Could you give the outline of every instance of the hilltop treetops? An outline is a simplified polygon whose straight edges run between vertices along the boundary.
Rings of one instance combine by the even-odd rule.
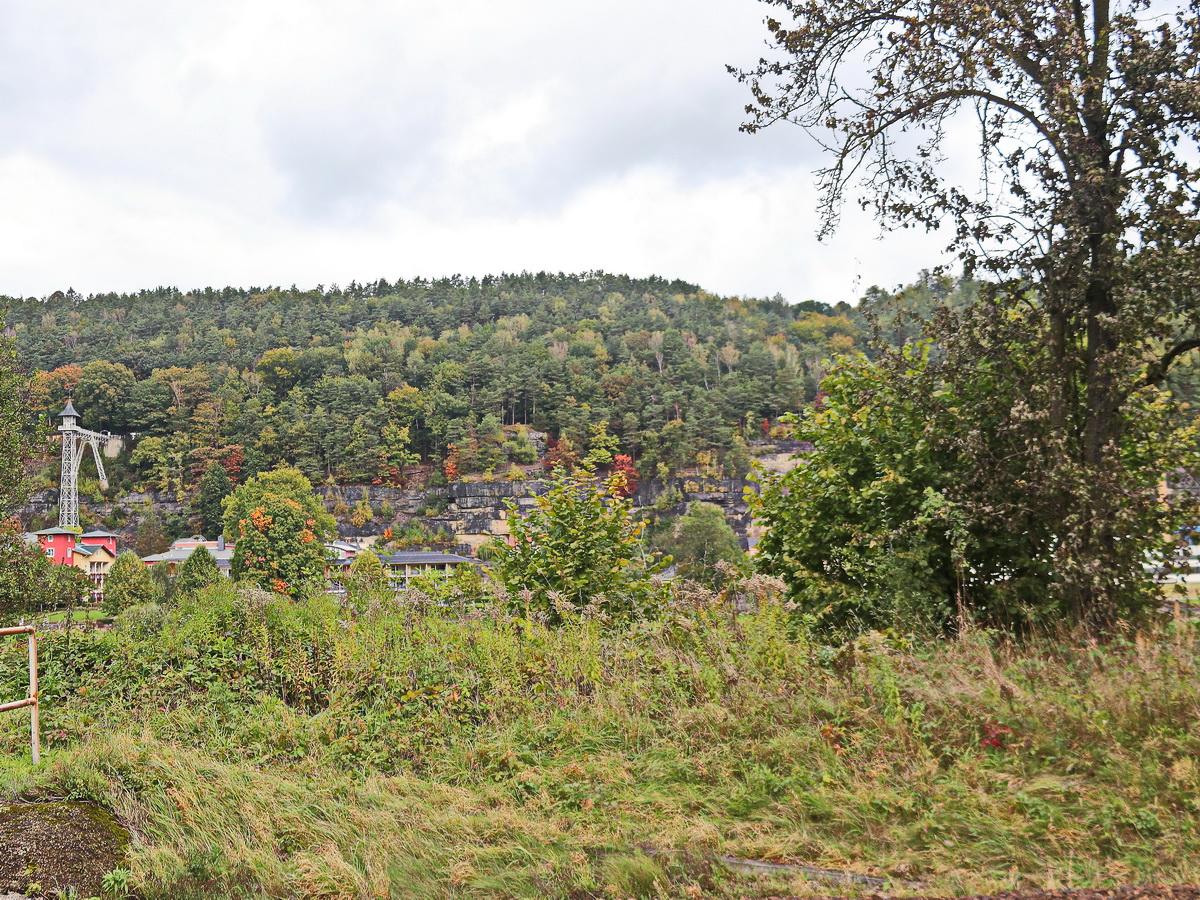
[[[643,477],[693,464],[697,453],[709,453],[732,474],[745,474],[745,444],[783,414],[814,399],[824,358],[854,347],[861,331],[850,306],[717,297],[687,283],[590,273],[583,275],[508,275],[486,279],[397,282],[304,291],[294,289],[156,290],[132,294],[74,295],[10,301],[8,321],[20,358],[33,370],[34,406],[51,413],[72,388],[87,427],[136,437],[132,453],[112,467],[117,485],[178,492],[191,490],[214,459],[238,481],[282,463],[294,464],[315,482],[402,482],[413,466],[423,461],[439,472],[450,457],[456,474],[506,471],[535,461],[531,439],[569,459],[590,452],[598,434],[614,439],[611,452],[631,457]]]

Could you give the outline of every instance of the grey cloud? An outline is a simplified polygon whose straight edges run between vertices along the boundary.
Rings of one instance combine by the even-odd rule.
[[[855,248],[834,251],[812,248],[811,171],[817,150],[797,130],[771,129],[755,137],[738,133],[746,92],[725,72],[725,63],[751,65],[762,52],[763,7],[754,0],[14,0],[0,4],[0,183],[8,291],[47,292],[68,278],[79,289],[129,288],[158,281],[219,283],[376,278],[382,272],[476,271],[490,268],[621,268],[695,279],[724,290],[809,296],[812,279],[842,277],[837,264]],[[815,275],[805,251],[836,275]]]
[[[600,36],[581,50],[548,42],[537,29],[460,56],[437,75],[392,68],[381,58],[371,62],[391,77],[355,80],[342,92],[333,88],[344,73],[328,72],[329,81],[316,97],[300,92],[268,113],[264,139],[273,163],[287,179],[291,201],[302,215],[369,218],[375,206],[392,202],[441,214],[526,214],[558,210],[581,191],[645,165],[666,168],[683,183],[796,164],[812,151],[798,133],[779,130],[751,137],[737,131],[746,90],[724,72],[725,55],[707,46],[698,49],[641,37],[631,45],[618,35]],[[500,108],[510,99],[530,90],[545,90],[549,106],[544,124],[521,143],[503,145],[465,164],[446,158],[446,145],[469,116]]]

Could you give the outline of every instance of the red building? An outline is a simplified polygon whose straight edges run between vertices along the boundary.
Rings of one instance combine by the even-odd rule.
[[[43,549],[47,557],[55,564],[68,565],[74,565],[74,551],[78,538],[76,532],[58,527],[54,527],[35,532],[38,542]]]
[[[113,533],[101,530],[95,530],[82,534],[79,538],[79,543],[95,546],[102,546],[109,550],[115,557],[117,554],[117,540],[119,536]]]

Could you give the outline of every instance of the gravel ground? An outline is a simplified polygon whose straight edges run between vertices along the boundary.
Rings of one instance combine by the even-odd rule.
[[[0,805],[0,892],[0,900],[23,896],[22,891],[44,897],[55,896],[95,897],[102,893],[103,876],[113,869],[124,866],[128,834],[107,811],[89,803],[60,802]]]

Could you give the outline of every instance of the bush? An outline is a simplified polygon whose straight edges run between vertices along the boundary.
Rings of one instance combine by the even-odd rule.
[[[184,594],[198,591],[212,584],[222,577],[216,560],[205,546],[197,546],[181,566],[175,581],[175,591]]]
[[[114,616],[130,607],[143,604],[160,602],[161,594],[153,579],[148,566],[132,551],[123,551],[115,560],[105,580],[102,608],[106,615]]]
[[[1083,534],[1090,527],[1080,505],[1082,470],[1065,460],[1047,417],[1033,413],[1000,363],[930,355],[930,345],[911,345],[873,360],[861,356],[844,360],[823,380],[824,401],[796,422],[796,437],[815,447],[783,476],[766,475],[756,503],[758,518],[767,527],[756,557],[765,570],[786,580],[793,600],[831,626],[855,632],[867,629],[948,630],[964,620],[1019,630],[1073,618],[1095,623],[1136,616],[1154,601],[1158,589],[1142,571],[1146,552],[1160,547],[1194,509],[1194,500],[1167,507],[1156,494],[1161,473],[1195,456],[1189,433],[1170,426],[1170,404],[1150,391],[1136,405],[1141,419],[1099,493],[1118,491],[1126,498],[1119,514],[1107,518],[1104,526],[1118,536],[1105,560],[1089,559]],[[1091,578],[1092,594],[1079,587]]]
[[[689,504],[687,512],[670,523],[654,537],[653,546],[659,552],[671,558],[681,576],[715,588],[721,587],[744,556],[737,536],[726,520],[721,508],[712,504],[697,501]]]
[[[625,481],[619,476],[603,480],[581,465],[573,475],[559,470],[550,481],[547,492],[536,498],[535,507],[523,516],[515,502],[507,503],[513,544],[498,546],[494,574],[523,608],[558,624],[569,609],[578,612],[594,604],[607,616],[619,618],[647,613],[662,597],[664,589],[651,577],[663,567],[647,560],[641,537],[643,524],[633,519],[631,501],[622,495]]]
[[[350,517],[350,522],[357,527],[362,527],[373,518],[374,512],[368,500],[365,497],[356,503],[353,512]]]
[[[522,431],[505,441],[503,448],[504,452],[513,463],[529,465],[537,461],[537,452],[535,447],[529,439],[527,433]]]

